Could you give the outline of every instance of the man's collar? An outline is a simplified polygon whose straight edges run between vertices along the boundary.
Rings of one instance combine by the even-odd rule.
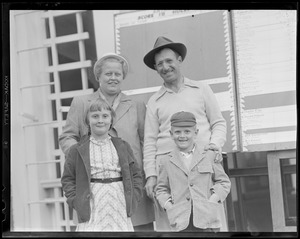
[[[160,98],[167,92],[172,93],[170,92],[174,92],[168,88],[163,84],[157,93],[156,101]],[[189,79],[185,77],[184,78],[183,87],[187,86],[190,87],[195,88],[199,88],[194,82],[194,81]]]

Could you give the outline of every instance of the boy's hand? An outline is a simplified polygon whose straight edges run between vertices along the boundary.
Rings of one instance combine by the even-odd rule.
[[[220,200],[219,199],[218,195],[214,193],[213,193],[209,199],[210,202],[219,203]]]

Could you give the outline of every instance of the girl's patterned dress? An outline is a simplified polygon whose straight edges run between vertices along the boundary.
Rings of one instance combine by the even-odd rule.
[[[119,182],[105,183],[91,182],[90,186],[91,188],[91,197],[90,201],[91,209],[91,216],[89,222],[79,223],[77,226],[76,231],[133,231],[133,226],[130,217],[127,217],[126,206],[123,183],[122,181],[117,181]],[[109,137],[102,141],[98,141],[91,136],[90,139],[90,150],[91,172],[91,178],[110,178],[121,177],[121,170],[118,157],[117,152],[110,138]]]

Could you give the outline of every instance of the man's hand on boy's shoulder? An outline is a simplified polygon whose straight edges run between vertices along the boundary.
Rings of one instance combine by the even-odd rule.
[[[209,157],[216,163],[221,163],[223,159],[222,154],[222,148],[217,146],[217,145],[211,143],[211,144],[205,146],[204,149],[204,150],[208,152],[206,152],[207,157]]]

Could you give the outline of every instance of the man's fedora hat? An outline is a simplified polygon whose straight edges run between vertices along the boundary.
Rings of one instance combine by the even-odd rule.
[[[156,70],[154,66],[155,64],[155,62],[154,57],[157,52],[164,48],[169,48],[177,52],[182,58],[183,61],[185,57],[187,52],[187,49],[185,45],[181,43],[175,43],[173,42],[169,39],[165,37],[161,36],[157,38],[157,39],[152,50],[145,55],[144,59],[144,63],[150,68],[154,70]]]

